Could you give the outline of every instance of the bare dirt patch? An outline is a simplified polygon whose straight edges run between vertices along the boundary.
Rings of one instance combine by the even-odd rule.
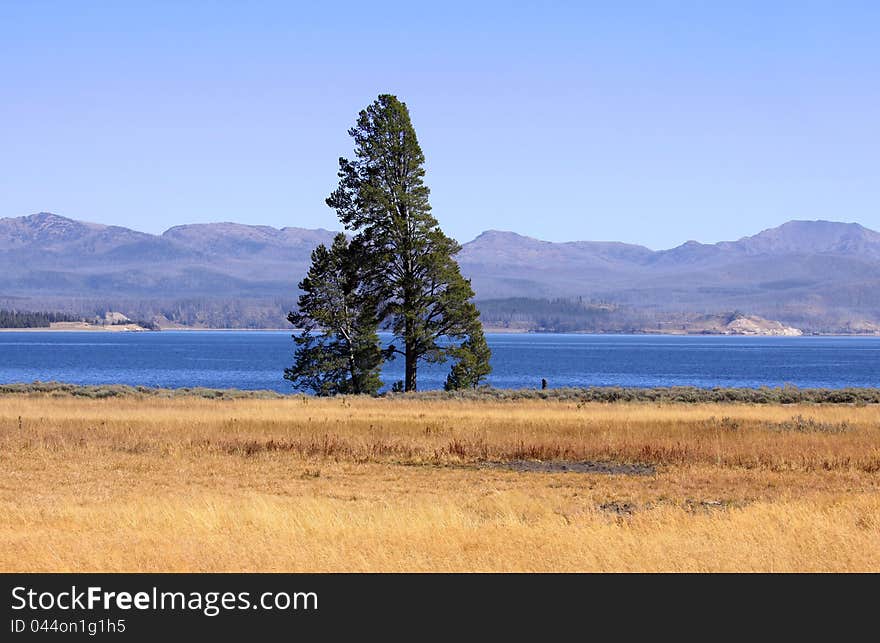
[[[482,462],[479,466],[483,468],[508,469],[519,472],[568,473],[594,473],[614,475],[653,475],[656,471],[655,466],[642,464],[629,464],[610,462],[584,461],[546,461],[512,460],[499,462]]]

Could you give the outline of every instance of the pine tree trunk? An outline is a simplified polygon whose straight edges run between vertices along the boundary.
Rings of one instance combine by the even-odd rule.
[[[406,344],[405,365],[405,375],[404,390],[407,392],[417,390],[417,360],[414,347],[411,343],[407,342]]]
[[[349,348],[349,368],[352,385],[352,392],[355,394],[361,394],[357,373],[356,362],[354,354],[353,349]]]

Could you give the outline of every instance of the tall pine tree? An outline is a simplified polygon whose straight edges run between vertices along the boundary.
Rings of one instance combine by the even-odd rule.
[[[428,187],[424,183],[424,155],[419,145],[406,105],[392,95],[384,94],[359,114],[356,126],[348,131],[354,140],[354,159],[339,159],[339,185],[327,200],[347,229],[355,233],[357,243],[363,248],[365,260],[361,267],[363,288],[373,300],[382,302],[377,314],[377,319],[389,321],[396,338],[388,353],[389,357],[400,354],[405,360],[404,391],[416,391],[419,362],[441,362],[465,345],[484,343],[470,284],[461,274],[454,256],[460,249],[459,244],[443,233],[431,212]],[[484,362],[476,371],[488,369],[488,351],[469,352],[471,358]]]

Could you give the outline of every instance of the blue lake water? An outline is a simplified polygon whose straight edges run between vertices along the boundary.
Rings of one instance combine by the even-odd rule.
[[[551,387],[576,386],[727,386],[746,387],[794,385],[804,387],[880,386],[880,337],[736,337],[702,336],[488,334],[493,370],[488,383],[500,388],[537,388],[543,376]],[[126,384],[175,388],[192,387],[293,390],[281,374],[293,359],[293,341],[286,331],[164,331],[156,333],[137,333],[21,331],[0,333],[0,382],[60,381],[81,384]],[[449,365],[422,365],[419,374],[419,389],[442,388]],[[402,359],[387,365],[382,377],[387,386],[403,377]]]
[[[486,337],[493,353],[490,385],[503,388],[537,388],[543,376],[551,387],[578,386],[617,386],[640,387],[689,385],[703,387],[748,387],[794,385],[801,387],[880,387],[880,337],[771,337],[490,334]],[[0,382],[59,381],[84,384],[107,384],[116,383],[176,388],[191,387],[262,389],[291,392],[290,384],[282,378],[283,369],[292,362],[293,344],[288,331],[171,331],[136,333],[80,332],[44,332],[0,332]],[[441,388],[449,365],[424,365],[419,372],[419,389]],[[388,364],[382,376],[387,386],[403,377],[402,359]]]

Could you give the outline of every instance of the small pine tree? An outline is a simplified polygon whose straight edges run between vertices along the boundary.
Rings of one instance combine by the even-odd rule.
[[[457,360],[447,377],[444,388],[448,391],[461,390],[470,388],[477,389],[491,371],[490,359],[491,353],[481,329],[476,328],[468,334],[467,339],[458,346],[449,351],[450,355]]]
[[[379,376],[382,358],[378,335],[377,302],[361,288],[360,266],[363,262],[362,249],[357,243],[349,243],[345,235],[340,233],[335,238],[330,248],[320,244],[312,253],[312,264],[307,276],[299,285],[302,292],[298,301],[298,311],[289,313],[288,320],[301,331],[293,336],[297,347],[294,366],[285,370],[284,377],[292,382],[296,388],[312,390],[316,395],[357,394],[376,394],[382,385]]]

